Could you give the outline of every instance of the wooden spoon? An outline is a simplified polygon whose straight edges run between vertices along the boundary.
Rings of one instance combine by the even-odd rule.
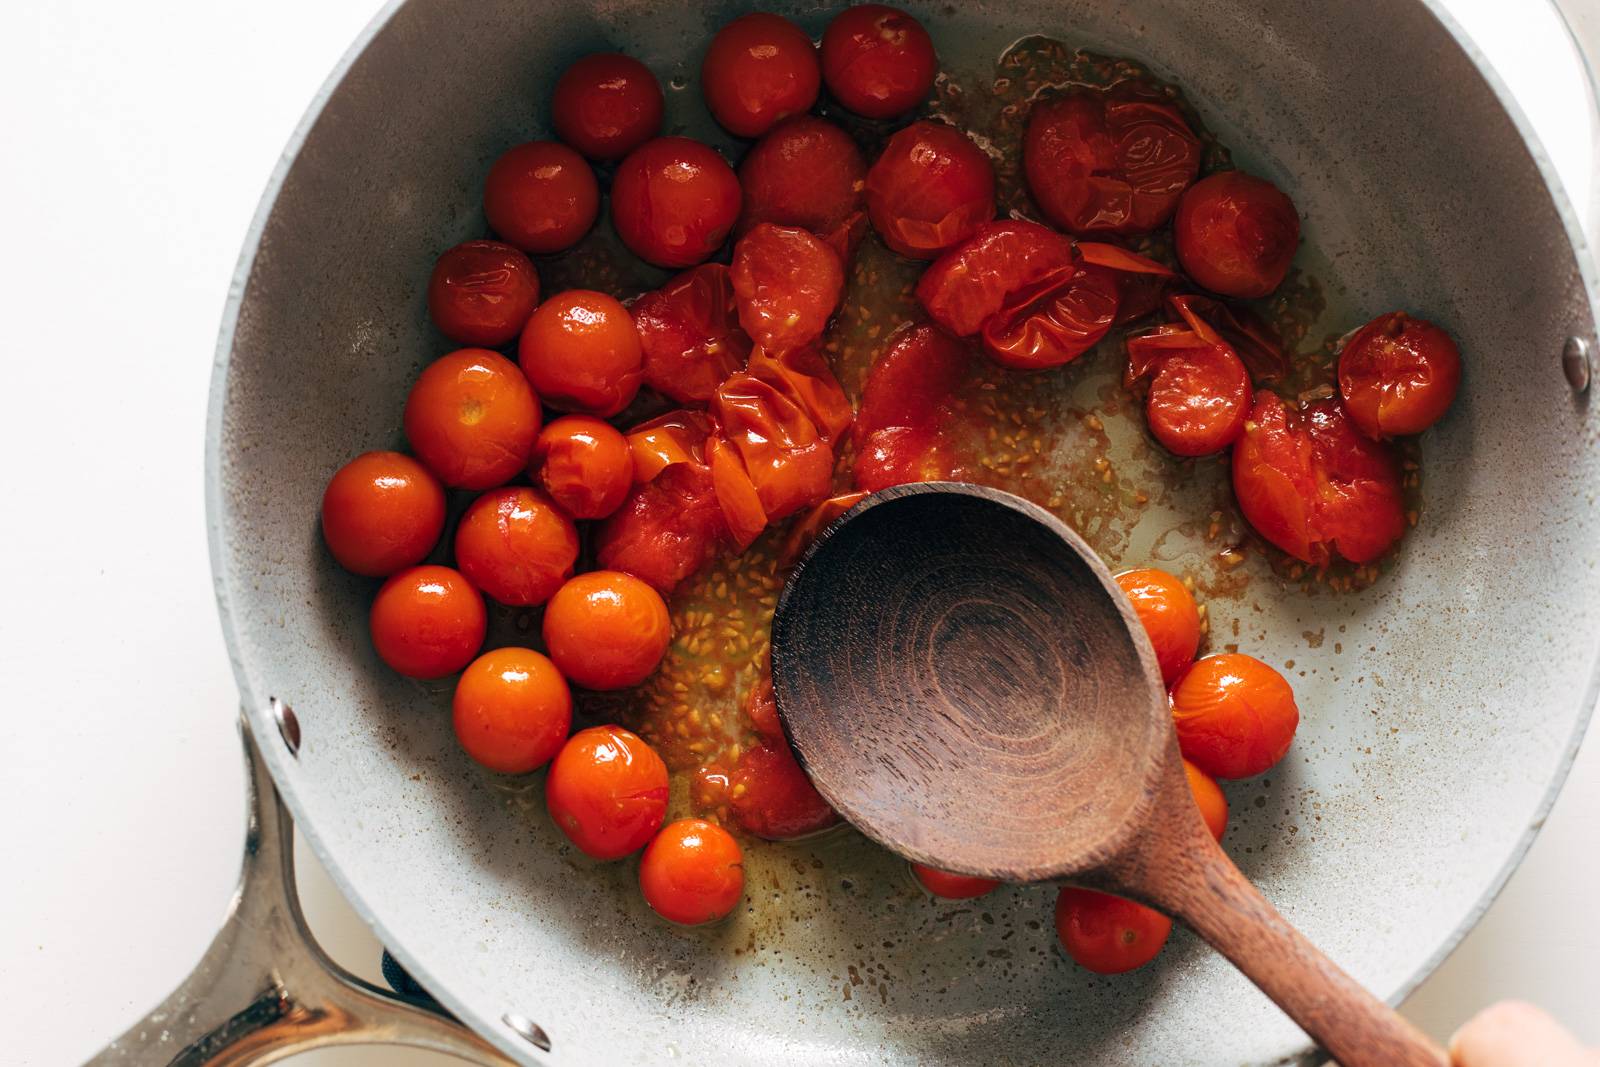
[[[1134,611],[1092,549],[1051,514],[1011,494],[966,484],[926,483],[889,488],[864,500],[820,536],[788,581],[773,622],[772,670],[778,709],[795,751],[822,795],[865,835],[911,860],[953,872],[1014,882],[1062,880],[1134,898],[1186,922],[1240,969],[1345,1067],[1439,1067],[1448,1061],[1442,1050],[1343,972],[1282,918],[1231,862],[1209,834],[1189,790],[1155,656]]]

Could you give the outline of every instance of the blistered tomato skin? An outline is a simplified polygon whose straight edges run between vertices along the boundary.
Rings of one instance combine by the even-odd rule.
[[[633,399],[643,380],[643,357],[639,337],[628,310],[618,300],[597,291],[575,289],[559,293],[544,301],[529,320],[519,343],[519,363],[544,404],[553,408],[607,417],[620,413]]]
[[[623,160],[613,181],[611,196],[612,219],[619,236],[632,252],[651,263],[668,268],[684,268],[703,262],[719,249],[739,216],[741,196],[738,178],[723,158],[708,145],[681,137],[665,137],[646,142]]]
[[[1186,273],[1198,284],[1221,295],[1255,299],[1269,295],[1285,280],[1298,246],[1301,222],[1292,200],[1270,182],[1238,171],[1225,171],[1206,177],[1189,188],[1180,199],[1174,225],[1177,255]]]
[[[491,228],[500,238],[529,254],[556,253],[576,243],[594,225],[599,209],[599,187],[590,166],[577,152],[557,142],[529,142],[512,148],[496,160],[485,181],[484,210]]]
[[[923,272],[914,294],[932,318],[952,334],[965,337],[978,334],[986,321],[1001,311],[1014,294],[1063,269],[1073,267],[1076,259],[1071,239],[1035,222],[1007,220],[981,224],[970,239],[947,251]]]
[[[384,577],[421,562],[437,543],[445,521],[445,500],[442,485],[420,462],[397,452],[377,451],[362,454],[340,468],[326,486],[321,509],[321,523],[324,539],[335,560],[350,572],[371,577]]]
[[[603,861],[619,859],[641,849],[663,824],[669,794],[668,771],[660,756],[637,735],[616,725],[603,725],[573,733],[552,762],[546,779],[546,804],[553,821],[576,847],[592,858]]]
[[[472,661],[483,643],[488,618],[481,593],[460,573],[452,568],[425,564],[399,572],[385,582],[374,599],[368,621],[375,650],[388,666],[404,676],[427,680],[444,677],[460,670]]]
[[[955,473],[944,446],[942,430],[950,415],[949,401],[968,375],[972,361],[966,346],[931,322],[903,328],[892,337],[885,353],[873,364],[863,390],[860,410],[851,429],[857,452],[852,474],[857,488],[869,492],[904,483],[943,478]]]
[[[845,282],[842,264],[834,251],[806,230],[763,223],[750,230],[734,247],[731,275],[741,325],[755,343],[770,351],[783,352],[806,345],[821,336],[842,296]]]
[[[889,119],[914,109],[928,97],[938,72],[938,61],[933,44],[925,28],[913,17],[899,9],[877,4],[862,4],[846,8],[829,23],[821,42],[822,74],[829,91],[845,108],[866,118]]]
[[[527,774],[545,765],[560,749],[570,730],[572,703],[568,685],[547,657],[529,648],[506,647],[482,654],[467,667],[457,684],[452,703],[453,728],[461,746],[474,761],[493,771],[505,774]]]
[[[912,259],[932,259],[972,236],[979,226],[993,218],[995,211],[995,178],[990,159],[968,137],[951,127],[928,121],[918,121],[893,135],[867,174],[866,201],[872,225],[891,250]]]
[[[1230,347],[1221,344],[1198,346],[1176,352],[1163,360],[1151,383],[1146,406],[1146,422],[1152,434],[1169,452],[1185,458],[1217,454],[1231,445],[1243,434],[1254,399],[1249,371]]]
[[[529,258],[517,248],[501,242],[481,240],[456,245],[439,257],[430,278],[427,298],[431,318],[442,334],[459,345],[498,348],[515,339],[538,303],[540,288],[537,274]]]
[[[417,457],[447,486],[480,491],[505,483],[525,468],[541,424],[539,402],[519,367],[497,353],[484,349],[462,349],[442,357],[426,367],[408,394],[403,417],[404,431]]]
[[[1233,779],[1256,776],[1278,764],[1291,745],[1300,717],[1291,686],[1275,669],[1252,657],[1237,653],[1225,653],[1198,660],[1178,679],[1171,691],[1172,712],[1182,755],[1199,769],[1216,778]]]
[[[615,690],[637,685],[655,671],[671,639],[671,622],[664,600],[654,589],[639,579],[616,571],[593,571],[571,578],[552,596],[544,614],[543,633],[548,654],[571,683],[591,690]]]
[[[710,562],[728,533],[708,465],[680,463],[667,467],[647,483],[635,486],[620,508],[600,525],[596,538],[596,556],[600,565],[634,575],[665,595]]]
[[[534,477],[561,509],[574,519],[597,519],[606,517],[619,507],[633,483],[634,469],[631,449],[622,434],[609,424],[593,416],[567,415],[552,421],[541,431],[535,446],[532,470]]]
[[[864,225],[866,166],[858,146],[843,129],[825,120],[804,114],[783,121],[758,141],[740,163],[738,174],[744,200],[736,232],[742,233],[763,222],[807,229],[846,257]]]
[[[1200,618],[1198,606],[1188,588],[1173,574],[1154,568],[1140,568],[1117,574],[1115,580],[1134,608],[1155,652],[1164,683],[1170,686],[1194,659],[1200,640]]]
[[[1214,838],[1219,841],[1225,834],[1229,811],[1226,797],[1217,782],[1189,760],[1185,759],[1183,765],[1188,785],[1204,822]]]
[[[1364,435],[1373,439],[1421,433],[1442,418],[1452,403],[1459,386],[1461,371],[1460,351],[1447,332],[1432,323],[1396,311],[1375,318],[1347,340],[1339,357],[1338,379],[1346,413]]]
[[[636,59],[617,53],[600,53],[579,58],[560,76],[552,97],[552,122],[558,137],[588,158],[599,162],[619,159],[660,132],[665,105],[660,85],[651,71]]]
[[[835,824],[839,817],[816,790],[785,743],[770,742],[745,750],[731,777],[731,804],[735,818],[746,831],[768,840],[786,840],[805,836]]]
[[[457,566],[483,593],[503,604],[522,607],[544,604],[571,575],[580,549],[574,522],[541,491],[526,487],[508,487],[483,493],[464,513],[456,530],[454,546]]]
[[[932,895],[947,899],[973,899],[989,893],[1001,884],[995,880],[956,874],[912,862],[910,869],[917,881]]]
[[[1170,919],[1153,910],[1122,898],[1091,890],[1068,886],[1060,889],[1055,910],[1055,926],[1060,943],[1075,962],[1093,972],[1106,975],[1125,973],[1149,963],[1160,951],[1170,934],[1172,924]]]
[[[705,406],[723,380],[746,365],[753,344],[737,321],[736,300],[728,266],[708,262],[676,276],[659,289],[644,294],[634,301],[631,310],[642,348],[644,383],[660,394],[684,405]]]
[[[1008,296],[1000,310],[985,322],[981,332],[985,354],[998,365],[1021,371],[1039,371],[1061,366],[1085,353],[1104,337],[1116,320],[1120,289],[1116,275],[1100,268],[1081,264],[1055,272]]]
[[[742,849],[730,834],[721,827],[701,819],[684,819],[666,825],[650,842],[640,860],[639,879],[645,902],[664,919],[684,925],[698,925],[718,920],[729,914],[742,899],[744,886]]]
[[[808,111],[817,98],[822,77],[815,47],[806,33],[789,20],[773,14],[759,12],[742,16],[727,24],[714,37],[702,62],[701,81],[707,106],[718,123],[737,137],[760,137],[781,119]]]

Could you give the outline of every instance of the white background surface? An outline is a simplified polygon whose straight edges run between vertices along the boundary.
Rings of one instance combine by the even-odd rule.
[[[330,68],[374,11],[374,0],[168,0],[154,4],[64,1],[8,5],[0,15],[0,454],[8,507],[0,532],[0,1000],[7,1064],[76,1064],[130,1024],[186,974],[213,934],[237,874],[243,810],[234,692],[211,596],[203,521],[202,450],[210,361],[228,280],[262,187],[292,129]],[[1410,1015],[1439,1037],[1484,1003],[1512,994],[1543,1002],[1591,1042],[1600,1042],[1600,918],[1594,905],[1600,877],[1600,743],[1590,742],[1529,859],[1476,931],[1408,1004]],[[1522,101],[1581,210],[1587,210],[1591,155],[1580,70],[1549,10],[1536,0],[1449,0]],[[376,978],[377,946],[302,852],[302,891],[312,920],[334,957]],[[437,1063],[433,1057],[376,1050],[307,1056],[300,1064]]]

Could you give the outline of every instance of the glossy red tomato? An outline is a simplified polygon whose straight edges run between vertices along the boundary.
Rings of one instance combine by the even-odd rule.
[[[1377,438],[1421,433],[1440,419],[1451,405],[1460,383],[1461,363],[1457,345],[1441,327],[1396,311],[1375,318],[1346,341],[1339,358],[1338,379],[1346,413],[1359,430],[1368,437]]]
[[[1299,243],[1300,220],[1292,200],[1270,182],[1238,171],[1223,171],[1196,182],[1181,196],[1174,226],[1177,255],[1186,273],[1203,287],[1226,296],[1254,298],[1270,295],[1286,277]]]
[[[545,788],[547,807],[554,822],[580,851],[598,860],[617,860],[642,848],[663,824],[669,794],[668,771],[660,756],[638,736],[619,726],[603,725],[573,733],[550,765]]]
[[[777,708],[770,674],[764,672],[747,695],[744,704],[745,714],[755,732],[765,741],[775,745],[787,743]]]
[[[816,51],[808,35],[791,21],[773,14],[759,12],[741,16],[723,27],[714,37],[704,57],[701,70],[702,89],[711,114],[727,131],[741,137],[760,137],[782,119],[808,111],[817,98],[822,78]]]
[[[807,230],[761,223],[745,234],[734,245],[731,275],[741,325],[758,346],[779,352],[801,347],[820,337],[842,296],[845,278],[838,254]]]
[[[719,826],[701,819],[684,819],[666,825],[647,846],[640,862],[639,881],[645,900],[656,913],[669,921],[686,925],[697,925],[722,919],[737,906],[744,892],[743,852],[732,836]]]
[[[1152,644],[1164,682],[1170,686],[1193,660],[1199,645],[1201,620],[1197,604],[1185,584],[1170,573],[1154,568],[1140,568],[1117,574],[1116,582],[1132,604]]]
[[[829,23],[821,42],[822,75],[831,94],[848,110],[868,118],[887,119],[908,112],[926,100],[938,72],[938,61],[931,38],[917,19],[898,9],[878,4],[862,4],[846,8]]]
[[[643,381],[653,390],[681,404],[704,405],[710,400],[720,382],[746,364],[753,344],[737,321],[734,290],[727,266],[711,262],[682,273],[657,290],[643,294],[633,304],[631,310],[643,353]]]
[[[745,751],[739,760],[731,777],[730,802],[736,820],[747,832],[771,840],[786,840],[808,835],[838,822],[838,816],[816,790],[785,744],[760,744]]]
[[[461,349],[438,359],[423,370],[407,397],[403,419],[404,431],[417,457],[449,487],[478,490],[497,486],[517,475],[525,467],[540,428],[541,414],[536,396],[519,367],[497,353],[483,349]]]
[[[1336,400],[1319,401],[1292,413],[1275,394],[1260,390],[1245,431],[1233,448],[1232,467],[1234,493],[1244,517],[1269,542],[1306,563],[1323,567],[1336,555],[1357,564],[1375,560],[1403,537],[1407,524],[1399,463],[1389,446],[1360,435]]]
[[[857,451],[853,474],[857,488],[868,492],[903,483],[944,478],[954,473],[954,463],[941,432],[949,417],[949,400],[969,375],[971,360],[967,347],[933,324],[921,324],[900,330],[870,370],[863,391],[860,410],[852,429]]]
[[[1001,884],[996,880],[955,874],[912,862],[909,869],[917,880],[930,894],[947,899],[973,899],[989,893]]]
[[[560,251],[576,243],[594,225],[599,209],[599,188],[591,168],[578,153],[560,143],[540,141],[518,145],[497,158],[485,180],[484,209],[490,226],[502,239],[528,253],[544,254]]]
[[[1121,286],[1112,271],[1081,264],[1061,269],[1010,295],[999,311],[985,322],[981,334],[985,355],[1003,367],[1027,371],[1048,369],[1068,363],[1093,347],[1107,333],[1116,320]]]
[[[513,606],[536,606],[548,600],[572,574],[580,548],[574,523],[541,491],[526,487],[506,487],[484,493],[465,511],[457,527],[454,545],[457,566],[481,591],[500,603]]]
[[[663,93],[655,76],[638,60],[616,53],[600,53],[582,57],[567,68],[556,84],[552,99],[552,120],[556,135],[590,159],[604,161],[619,159],[660,132],[664,109]]]
[[[550,660],[532,649],[509,646],[482,654],[467,667],[457,684],[452,703],[454,733],[470,758],[491,770],[506,774],[527,774],[545,765],[560,750],[570,730],[572,702],[567,684]]]
[[[561,410],[579,411],[607,418],[620,412],[633,400],[643,379],[643,355],[638,334],[628,310],[614,298],[596,291],[576,289],[559,293],[546,300],[530,318],[519,342],[519,363],[545,405]]]
[[[1191,331],[1208,343],[1225,343],[1233,349],[1257,382],[1274,381],[1283,377],[1289,370],[1287,355],[1275,330],[1246,306],[1228,303],[1197,293],[1185,293],[1168,297],[1167,304]]]
[[[1218,778],[1236,779],[1258,775],[1276,765],[1287,752],[1298,726],[1299,715],[1292,688],[1277,670],[1250,656],[1237,653],[1225,653],[1197,660],[1172,687],[1170,700],[1182,756],[1204,772]]]
[[[682,137],[664,137],[649,141],[632,151],[619,166],[611,190],[612,219],[618,234],[630,250],[647,261],[668,268],[689,267],[704,261],[720,248],[737,219],[741,202],[739,181],[731,167],[710,146]]]
[[[979,226],[993,218],[995,210],[995,177],[989,158],[962,132],[938,123],[920,120],[894,134],[868,173],[865,188],[868,213],[873,227],[892,250],[910,258],[931,259],[972,236]]]
[[[947,251],[926,269],[916,285],[915,295],[932,318],[950,332],[961,337],[976,335],[1016,294],[1077,263],[1071,239],[1035,222],[1007,220],[980,224],[970,239]]]
[[[728,531],[708,466],[703,463],[678,463],[664,469],[647,483],[636,484],[620,509],[601,523],[596,539],[597,559],[602,566],[629,573],[645,581],[665,595],[710,562]]]
[[[562,510],[575,519],[598,519],[609,515],[621,505],[633,483],[634,473],[632,450],[623,435],[608,423],[590,416],[570,415],[555,419],[541,431],[535,446],[532,470],[539,483]]]
[[[664,655],[671,638],[671,621],[664,600],[651,586],[628,574],[604,570],[581,574],[567,581],[551,598],[543,618],[543,636],[550,656],[569,682],[593,690],[613,690],[635,686],[650,676]]]
[[[737,231],[742,233],[761,223],[800,227],[820,237],[846,261],[865,226],[864,199],[866,168],[861,152],[851,137],[834,123],[804,114],[778,124],[751,148],[739,165],[738,175],[744,196]]]
[[[816,344],[779,351],[758,349],[752,356],[748,368],[749,375],[771,384],[798,406],[812,422],[820,438],[831,446],[841,439],[852,423],[855,411],[834,374],[830,364]]]
[[[1107,975],[1125,973],[1147,964],[1159,953],[1170,934],[1172,924],[1170,919],[1151,909],[1119,897],[1091,890],[1068,886],[1060,889],[1055,908],[1055,926],[1060,943],[1075,962],[1093,972]]]
[[[346,569],[365,576],[382,577],[421,562],[437,543],[445,520],[445,500],[441,484],[424,466],[412,458],[396,452],[376,451],[362,454],[339,469],[330,480],[322,499],[321,524],[324,538],[334,559]]]
[[[1024,135],[1023,160],[1029,191],[1045,216],[1058,226],[1075,233],[1145,233],[1160,227],[1172,216],[1181,195],[1198,173],[1201,145],[1177,110],[1160,95],[1129,85],[1108,92],[1084,89],[1034,106]]]
[[[421,679],[435,679],[454,673],[470,663],[483,643],[488,618],[481,594],[462,574],[452,568],[425,564],[395,573],[379,588],[369,615],[370,634],[377,653],[398,674]]]
[[[1187,457],[1210,455],[1226,449],[1242,435],[1254,401],[1249,371],[1231,347],[1219,340],[1208,342],[1187,328],[1173,325],[1128,340],[1131,379],[1153,374],[1146,402],[1146,422],[1153,436],[1172,454]]]
[[[539,279],[529,258],[515,247],[500,242],[481,240],[465,242],[444,252],[437,261],[429,281],[427,298],[430,314],[436,326],[446,337],[460,345],[497,348],[514,340],[539,302]]]
[[[1214,838],[1220,841],[1226,830],[1229,810],[1226,797],[1218,783],[1186,758],[1183,765],[1189,787],[1204,822]]]
[[[768,521],[776,521],[829,496],[834,459],[833,451],[806,410],[776,385],[746,372],[734,375],[719,387],[712,406],[724,439],[736,450],[749,476]]]

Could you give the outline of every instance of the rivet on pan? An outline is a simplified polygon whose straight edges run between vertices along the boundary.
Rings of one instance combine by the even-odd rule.
[[[1590,383],[1591,369],[1588,343],[1578,336],[1570,336],[1565,341],[1562,353],[1562,366],[1564,374],[1571,388],[1576,392],[1581,393],[1586,391]]]
[[[269,701],[272,715],[281,737],[292,756],[297,757],[301,741],[301,732],[297,717],[288,704],[273,696]]]
[[[549,1037],[539,1025],[522,1015],[508,1012],[502,1015],[502,1021],[512,1030],[525,1040],[545,1052],[551,1051],[552,1045]]]

